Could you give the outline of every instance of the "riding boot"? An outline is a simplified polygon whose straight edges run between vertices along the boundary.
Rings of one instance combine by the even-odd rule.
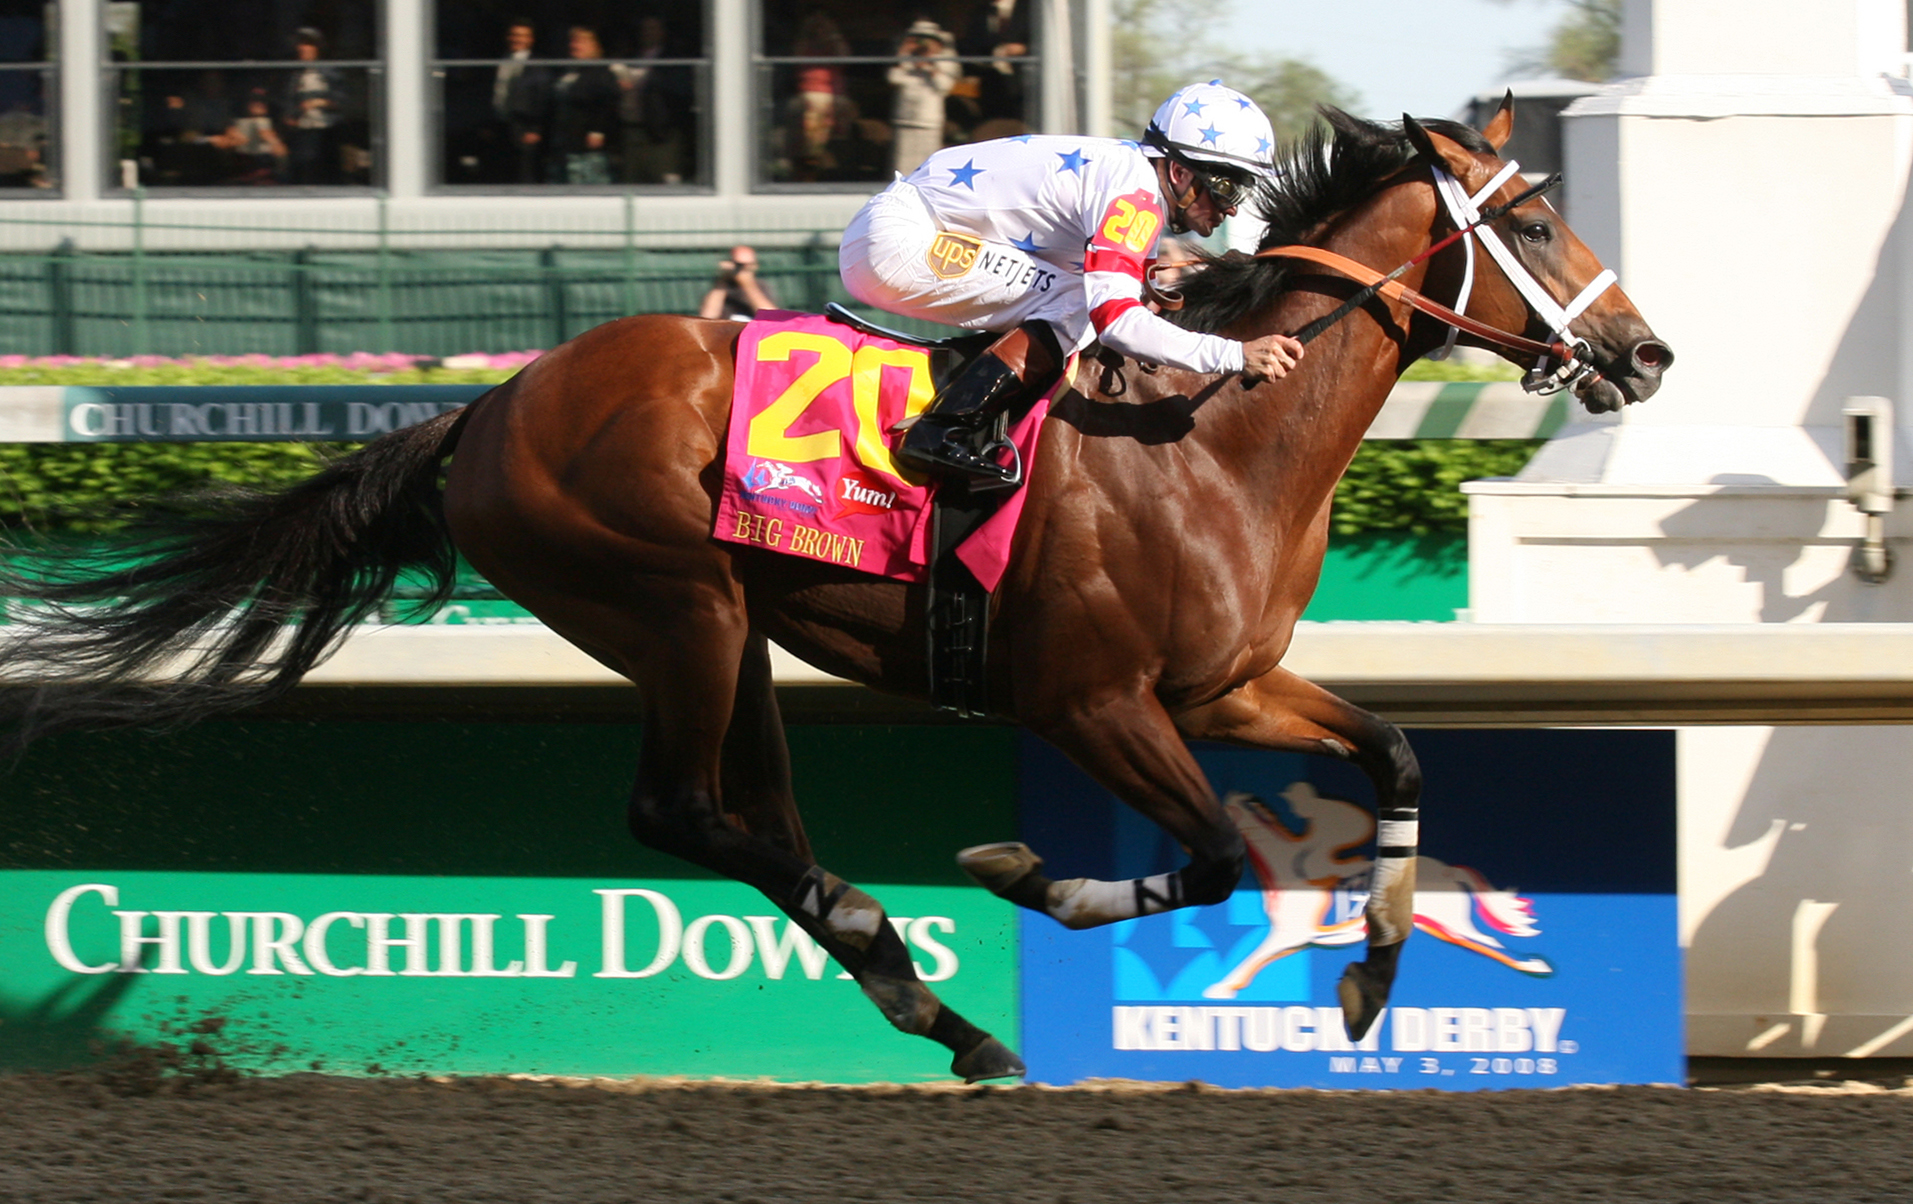
[[[936,475],[970,477],[990,488],[1021,484],[1022,464],[1006,435],[1005,415],[1012,404],[1047,386],[1061,367],[1062,353],[1053,330],[1046,321],[1033,320],[1002,336],[951,380],[908,430],[896,454],[907,463]],[[999,459],[1007,449],[1011,460],[1007,466]]]

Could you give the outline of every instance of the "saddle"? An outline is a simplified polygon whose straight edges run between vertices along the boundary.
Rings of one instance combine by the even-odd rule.
[[[990,596],[955,550],[1002,505],[1005,495],[1000,491],[972,491],[967,482],[939,481],[931,502],[929,579],[926,603],[927,659],[931,704],[966,717],[980,717],[988,711],[987,657]],[[930,350],[933,379],[939,391],[968,362],[999,338],[991,331],[934,339],[901,332],[863,318],[834,301],[825,305],[826,317],[865,333]]]

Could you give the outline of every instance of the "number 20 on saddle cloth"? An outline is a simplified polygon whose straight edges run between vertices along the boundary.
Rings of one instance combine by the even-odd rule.
[[[892,427],[926,408],[934,396],[930,352],[812,315],[771,311],[747,324],[739,340],[723,482],[713,537],[831,563],[917,584],[928,579],[930,508],[936,482],[894,459]],[[1003,574],[1024,495],[1020,488],[956,550],[986,590],[994,591]],[[1008,432],[1027,466],[1034,463],[1038,432],[1056,389],[1050,390]]]

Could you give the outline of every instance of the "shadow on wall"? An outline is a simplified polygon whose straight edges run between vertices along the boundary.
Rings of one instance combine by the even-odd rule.
[[[1895,398],[1901,407],[1913,405],[1913,398],[1902,394],[1907,384],[1900,362],[1906,357],[1881,350],[1901,348],[1907,337],[1905,328],[1910,300],[1905,292],[1906,259],[1913,251],[1913,192],[1903,191],[1902,207],[1882,243],[1870,283],[1855,307],[1824,375],[1800,421],[1811,426],[1833,427],[1841,424],[1844,401],[1849,396],[1881,395]]]
[[[114,974],[95,979],[73,978],[36,1001],[23,1004],[0,994],[0,1070],[69,1068],[98,1060],[111,1052],[120,1037],[105,1025],[105,1019],[137,980],[133,975]]]
[[[1743,582],[1758,589],[1757,621],[1765,623],[1906,621],[1913,618],[1913,569],[1904,565],[1882,585],[1865,585],[1849,574],[1848,560],[1858,539],[1824,535],[1826,498],[1820,497],[1750,501],[1744,494],[1699,498],[1660,522],[1662,539],[1649,545],[1661,568],[1678,567],[1693,574],[1716,560],[1739,569]],[[1776,484],[1770,478],[1719,473],[1709,483],[1723,486]],[[1705,618],[1669,614],[1664,622],[1710,621]]]
[[[1688,958],[1691,1012],[1757,1015],[1799,1025],[1798,1013],[1904,1015],[1913,1010],[1913,960],[1904,956],[1904,919],[1913,908],[1913,874],[1909,874],[1909,850],[1913,850],[1913,814],[1905,806],[1905,783],[1913,779],[1913,730],[1886,725],[1837,728],[1715,729],[1685,734],[1683,778],[1708,774],[1708,753],[1717,753],[1724,766],[1755,758],[1741,801],[1718,833],[1688,832],[1685,871],[1697,870],[1687,905],[1706,910],[1695,926]],[[1698,892],[1717,882],[1724,892],[1710,910]],[[1789,1032],[1774,1051],[1793,1050],[1801,1034]],[[1684,822],[1706,822],[1707,807],[1693,807]],[[1713,853],[1695,853],[1703,834],[1717,842]],[[1829,772],[1836,766],[1865,767],[1862,774]],[[1841,1057],[1848,1049],[1811,1049],[1807,1052]]]

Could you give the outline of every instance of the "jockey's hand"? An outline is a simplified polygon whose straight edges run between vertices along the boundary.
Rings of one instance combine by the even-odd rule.
[[[1286,335],[1273,334],[1245,342],[1243,346],[1245,365],[1242,375],[1245,385],[1252,387],[1266,380],[1282,378],[1303,359],[1304,347],[1297,339]]]

